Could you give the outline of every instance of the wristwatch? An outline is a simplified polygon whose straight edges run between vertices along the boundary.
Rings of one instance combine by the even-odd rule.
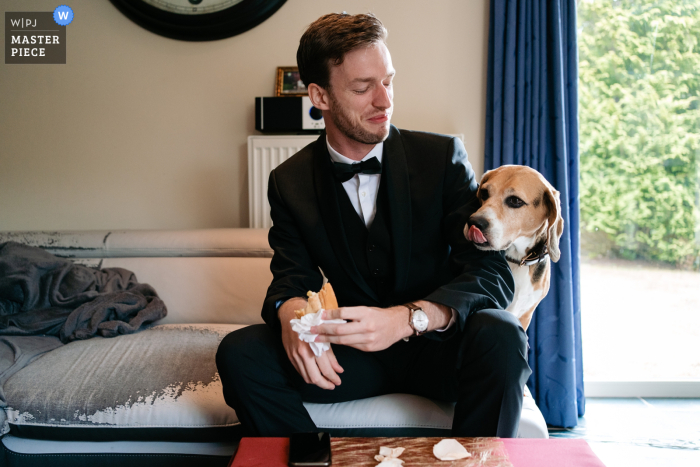
[[[404,305],[409,309],[409,324],[414,331],[414,336],[419,336],[423,334],[427,331],[429,323],[429,319],[427,315],[423,310],[423,309],[413,303],[408,303]]]

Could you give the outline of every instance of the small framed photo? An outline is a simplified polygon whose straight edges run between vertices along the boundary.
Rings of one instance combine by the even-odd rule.
[[[276,92],[275,96],[303,96],[308,95],[308,92],[300,77],[299,72],[297,67],[277,67]]]

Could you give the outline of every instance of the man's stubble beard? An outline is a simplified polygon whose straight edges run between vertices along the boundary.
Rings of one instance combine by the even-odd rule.
[[[331,93],[330,100],[330,106],[332,121],[342,134],[355,141],[365,144],[377,144],[387,139],[389,133],[388,125],[383,126],[380,133],[371,133],[359,125],[352,122],[342,107],[336,102]]]

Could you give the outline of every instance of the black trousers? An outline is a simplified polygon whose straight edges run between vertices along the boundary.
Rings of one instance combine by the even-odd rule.
[[[250,326],[231,333],[222,340],[216,356],[216,362],[223,386],[225,400],[236,412],[247,436],[285,437],[293,432],[318,431],[302,402],[327,403],[343,402],[392,393],[406,393],[456,403],[452,432],[453,436],[485,436],[516,437],[523,401],[523,389],[530,372],[527,362],[527,336],[514,315],[502,310],[481,310],[471,315],[463,332],[453,329],[448,330],[450,338],[440,341],[423,336],[410,338],[409,342],[400,341],[384,351],[366,352],[342,345],[333,345],[334,354],[345,371],[340,375],[341,385],[330,391],[305,383],[289,360],[283,347],[280,335],[264,324]],[[460,346],[465,346],[462,364],[457,369],[457,356]]]

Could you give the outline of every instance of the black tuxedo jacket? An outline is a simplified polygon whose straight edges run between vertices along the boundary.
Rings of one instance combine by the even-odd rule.
[[[504,256],[501,252],[481,252],[465,239],[463,230],[468,218],[480,206],[476,197],[477,184],[463,144],[459,139],[441,135],[403,130],[391,126],[390,135],[384,143],[382,183],[387,183],[394,268],[394,305],[422,299],[443,304],[458,311],[458,325],[448,332],[425,334],[433,339],[446,339],[463,328],[470,312],[487,308],[506,308],[513,298],[514,280]],[[379,299],[355,266],[340,215],[338,196],[345,196],[344,190],[336,190],[324,132],[318,139],[273,170],[269,178],[268,195],[273,223],[269,233],[269,243],[275,252],[270,265],[273,276],[263,307],[262,317],[269,326],[279,330],[278,303],[293,297],[305,297],[308,290],[318,291],[322,285],[322,271],[334,288],[340,306],[379,306]]]

